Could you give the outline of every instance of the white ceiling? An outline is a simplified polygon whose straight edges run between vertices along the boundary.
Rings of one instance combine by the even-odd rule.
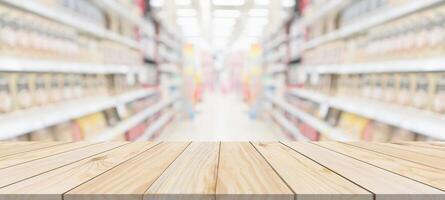
[[[175,27],[181,31],[184,39],[186,41],[200,44],[216,50],[222,49],[230,47],[235,48],[245,48],[256,42],[259,42],[264,36],[284,22],[293,5],[295,0],[151,0],[151,4],[157,11],[158,16],[164,23],[168,23],[171,27]]]

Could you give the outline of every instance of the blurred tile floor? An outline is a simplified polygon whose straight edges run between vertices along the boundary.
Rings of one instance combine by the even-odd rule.
[[[206,94],[202,102],[196,106],[196,115],[194,119],[185,118],[176,120],[166,127],[159,137],[155,140],[162,141],[265,141],[288,140],[278,126],[271,121],[266,119],[250,119],[248,113],[248,106],[238,97],[234,94],[224,94],[215,92]]]

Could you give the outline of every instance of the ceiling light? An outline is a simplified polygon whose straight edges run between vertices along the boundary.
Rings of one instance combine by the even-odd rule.
[[[268,18],[264,17],[253,17],[249,18],[247,23],[248,23],[255,26],[262,26],[267,25],[268,21]]]
[[[243,0],[214,0],[212,1],[214,5],[219,6],[240,6],[244,5],[245,1]]]
[[[258,17],[264,17],[268,15],[268,9],[251,9],[249,12],[249,16]]]
[[[283,7],[293,7],[295,4],[295,0],[282,0],[281,3]]]
[[[269,0],[256,0],[254,1],[256,5],[263,6],[268,5],[269,4]]]
[[[220,17],[225,18],[223,17],[232,18],[237,18],[241,15],[240,11],[236,10],[222,9],[217,9],[213,11],[213,16],[216,17]]]
[[[164,5],[164,1],[162,0],[151,0],[150,2],[150,6],[155,7],[162,7]]]
[[[195,9],[177,9],[177,13],[176,11],[177,16],[184,17],[191,17],[196,16],[197,13]]]
[[[182,6],[186,6],[191,4],[191,0],[177,0],[175,1],[176,5]]]
[[[198,22],[197,18],[193,17],[180,17],[179,19],[178,17],[176,21],[178,25],[187,26],[197,25],[198,23]]]
[[[214,18],[212,22],[212,25],[215,26],[223,27],[234,26],[236,24],[236,20],[232,18]]]

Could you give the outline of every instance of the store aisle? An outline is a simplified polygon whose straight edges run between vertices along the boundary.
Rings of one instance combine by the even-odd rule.
[[[197,113],[195,119],[180,119],[168,126],[157,139],[161,141],[244,141],[251,140],[258,141],[285,140],[287,139],[279,128],[275,124],[268,120],[255,119],[250,119],[248,115],[248,106],[241,101],[235,94],[208,93],[204,98],[203,102],[196,106]]]

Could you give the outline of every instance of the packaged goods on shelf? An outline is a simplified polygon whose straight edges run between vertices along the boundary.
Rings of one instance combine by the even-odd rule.
[[[29,140],[32,141],[55,141],[55,138],[53,134],[49,128],[45,128],[47,129],[43,129],[30,133],[29,136]]]
[[[64,122],[66,123],[62,123],[50,128],[50,129],[53,134],[54,140],[59,141],[76,141],[82,139],[75,136],[77,136],[75,128],[72,122]]]
[[[78,127],[79,127],[82,138],[83,139],[89,139],[93,138],[99,133],[107,127],[107,124],[104,113],[95,113],[84,117],[79,118],[75,120],[74,120]]]
[[[14,99],[13,90],[11,87],[11,86],[13,82],[11,74],[3,73],[1,74],[0,75],[0,113],[2,113],[11,112],[14,108]]]
[[[445,113],[445,74],[443,73],[441,73],[437,75],[436,79],[436,83],[433,104],[433,110],[436,112],[441,113]]]

